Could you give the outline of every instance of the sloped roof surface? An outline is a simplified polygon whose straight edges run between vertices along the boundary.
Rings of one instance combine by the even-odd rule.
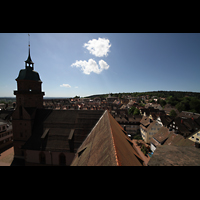
[[[168,138],[164,143],[164,145],[168,145],[183,146],[194,146],[194,142],[186,138],[186,139],[181,135],[180,134],[176,134],[172,132],[171,132],[168,137]]]
[[[25,144],[23,148],[33,150],[59,151],[70,151],[68,139],[70,133],[73,128],[74,130],[74,150],[78,149],[96,123],[102,115],[104,111],[94,111],[86,110],[88,111],[78,110],[59,110],[41,109],[37,109],[36,114],[35,121],[33,127],[33,133],[32,135]],[[44,138],[40,138],[43,136],[46,129],[49,129],[48,133],[46,134]]]
[[[159,143],[163,143],[169,136],[170,133],[169,132],[167,128],[165,127],[161,127],[157,133],[153,135],[153,139],[154,137]]]
[[[112,114],[108,113],[109,117],[112,134],[117,155],[118,163],[121,166],[141,166],[143,162],[142,158],[141,158],[137,152],[137,151],[130,139],[126,136],[123,130],[123,129],[111,115]]]
[[[39,73],[29,68],[25,69],[21,69],[18,76],[16,80],[32,80],[36,81],[41,82],[40,78]]]
[[[173,118],[167,115],[161,115],[160,118],[164,126],[168,126],[169,124],[173,119]]]
[[[188,136],[194,133],[194,131],[196,131],[200,129],[200,125],[198,124],[197,120],[192,120],[191,118],[183,119],[180,117],[178,117],[174,119],[176,127],[177,126],[178,126],[178,130],[180,133],[180,134]]]
[[[200,149],[190,146],[173,146],[163,145],[157,147],[153,155],[148,163],[149,166],[199,166],[200,164]]]
[[[108,121],[108,116],[105,111],[102,117],[100,119],[95,126],[78,150],[72,163],[72,166],[77,166],[75,165],[82,166],[98,166],[102,165],[109,166],[116,166],[117,162],[115,156],[115,152],[114,148],[112,144],[112,138],[111,134],[109,134],[110,129]],[[81,151],[83,151],[81,155],[80,156]]]
[[[153,120],[148,117],[144,116],[143,117],[140,122],[140,128],[141,126],[144,130],[148,131],[155,123],[156,125],[156,120]]]
[[[108,111],[105,111],[103,115],[99,120],[93,129],[79,148],[71,165],[74,166],[129,166],[127,165],[136,166],[142,166],[143,162],[142,158],[138,154],[132,143],[129,139],[124,133],[123,129],[111,115]]]

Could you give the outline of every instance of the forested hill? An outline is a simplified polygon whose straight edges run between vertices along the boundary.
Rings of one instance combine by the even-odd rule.
[[[119,93],[111,93],[111,96],[119,97],[120,98],[124,96],[129,96],[127,95],[134,97],[140,96],[144,96],[149,95],[150,97],[154,96],[166,98],[171,96],[177,98],[182,98],[186,96],[191,97],[195,97],[199,99],[200,99],[200,93],[196,92],[192,92],[172,91],[150,91],[148,92],[139,92]],[[107,94],[99,94],[95,95],[87,96],[87,98],[103,97],[107,97],[109,95]]]

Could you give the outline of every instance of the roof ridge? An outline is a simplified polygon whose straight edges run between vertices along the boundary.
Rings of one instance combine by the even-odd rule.
[[[110,127],[111,134],[113,143],[114,150],[115,154],[115,158],[116,160],[117,166],[121,166],[120,161],[119,163],[119,159],[117,155],[117,150],[115,144],[114,138],[111,126],[111,124],[109,114],[107,109],[106,112],[108,116]]]
[[[105,110],[99,119],[90,132],[84,140],[79,148],[82,147],[82,146],[84,143],[89,137],[93,132],[102,119],[106,112]],[[89,154],[87,160],[87,164],[89,162],[91,150],[93,145],[94,138],[97,136],[94,134],[92,139],[90,143],[85,146],[84,148],[80,150],[78,148],[79,152],[78,151],[75,153],[78,153],[84,149],[85,148],[86,150],[87,146],[91,145],[91,147],[89,151]],[[81,160],[78,160],[77,166],[80,161]]]
[[[121,164],[120,149],[119,151],[118,146],[117,147],[115,142],[118,140],[115,140],[116,138],[114,134],[113,133],[114,130],[112,130],[113,126],[116,126],[115,125],[119,127],[122,132],[124,132],[123,128],[122,127],[112,116],[108,111],[109,123],[110,123],[111,135],[113,140],[113,144],[115,152],[116,159],[118,167],[119,166],[123,165]],[[141,160],[143,162],[144,162],[142,158],[139,154],[133,143],[127,135],[123,135],[123,137],[125,140],[126,141],[132,144],[131,146],[132,146],[131,148],[133,152],[132,152],[136,158],[136,159]],[[112,119],[117,123],[114,125],[113,124],[112,122],[111,124],[112,120]],[[142,163],[140,161],[138,162]]]

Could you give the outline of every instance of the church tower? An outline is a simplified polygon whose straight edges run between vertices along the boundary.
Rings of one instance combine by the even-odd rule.
[[[15,80],[17,81],[17,89],[18,90],[14,91],[14,95],[16,95],[16,108],[12,116],[13,134],[14,146],[15,158],[24,158],[24,153],[22,149],[21,148],[29,138],[30,137],[32,133],[32,129],[36,111],[37,108],[43,108],[43,100],[44,92],[41,91],[41,86],[42,82],[38,73],[38,72],[34,71],[34,64],[31,58],[30,53],[30,43],[29,45],[28,53],[28,57],[25,63],[25,69],[21,69],[18,76]]]

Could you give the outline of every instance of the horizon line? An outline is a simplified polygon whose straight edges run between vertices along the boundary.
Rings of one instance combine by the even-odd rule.
[[[121,94],[126,93],[142,93],[157,92],[176,92],[191,93],[200,93],[200,92],[186,91],[169,90],[168,90],[157,90],[153,91],[144,91],[136,92],[138,91],[132,92],[114,92],[114,93],[112,92],[100,94],[94,94],[82,96],[79,97],[86,97],[95,95],[99,95],[112,94],[110,93],[115,94],[123,93]],[[57,97],[51,97],[45,96],[42,98],[75,98],[73,97],[62,97],[64,96],[60,97],[59,96]],[[11,97],[7,96],[0,96],[0,98],[17,98],[14,96]]]

